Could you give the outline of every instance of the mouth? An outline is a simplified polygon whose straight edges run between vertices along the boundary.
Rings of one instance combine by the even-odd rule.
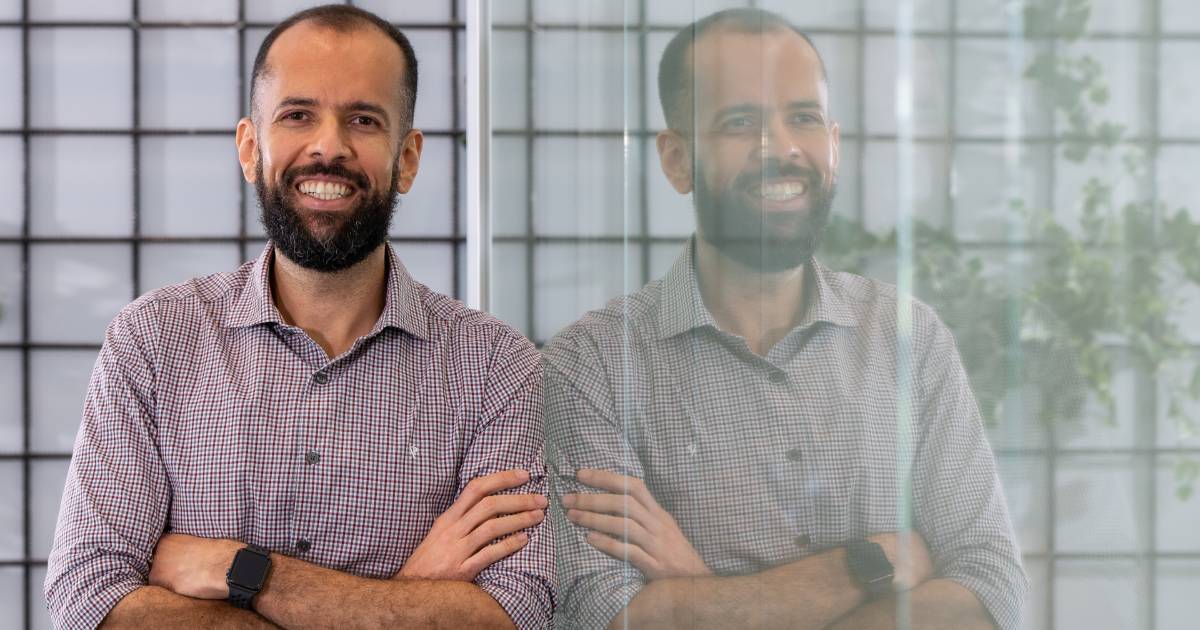
[[[749,190],[751,195],[770,202],[786,202],[794,200],[805,195],[808,190],[808,183],[802,180],[763,181],[754,185]]]
[[[298,195],[300,204],[313,210],[326,211],[332,211],[343,210],[350,207],[351,200],[357,196],[358,188],[346,182],[327,179],[305,179],[294,184],[293,188]]]

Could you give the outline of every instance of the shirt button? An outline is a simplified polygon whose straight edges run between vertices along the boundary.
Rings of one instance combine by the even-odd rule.
[[[318,372],[312,377],[317,384],[322,385],[327,383],[329,379],[328,373],[323,372]]]
[[[306,463],[310,465],[315,464],[320,460],[320,455],[314,450],[309,450],[305,455],[304,459]]]
[[[787,377],[786,373],[781,370],[774,370],[770,373],[769,380],[773,383],[779,384],[787,381]]]
[[[785,454],[786,459],[791,462],[799,462],[802,458],[802,451],[799,447],[788,450]]]
[[[794,542],[797,546],[802,548],[808,546],[811,542],[811,537],[806,534],[795,536]]]
[[[299,539],[296,544],[296,547],[299,552],[304,553],[308,552],[311,548],[311,544],[308,540],[304,539]]]

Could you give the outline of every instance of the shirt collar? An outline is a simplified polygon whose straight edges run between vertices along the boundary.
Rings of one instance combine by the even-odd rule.
[[[694,264],[694,237],[687,242],[684,249],[662,281],[662,298],[659,305],[658,320],[659,337],[664,339],[698,328],[707,327],[718,328],[715,319],[703,303]],[[848,294],[841,278],[814,258],[808,266],[805,280],[810,283],[812,301],[804,318],[796,328],[803,328],[820,321],[846,327],[858,326],[859,320],[853,299]]]
[[[369,335],[373,335],[388,327],[399,328],[421,339],[427,339],[429,335],[429,318],[420,295],[421,286],[413,280],[390,246],[386,244],[387,270],[385,303],[382,313]],[[268,323],[286,324],[273,302],[270,287],[270,275],[274,257],[274,246],[269,242],[251,268],[247,283],[226,315],[224,323],[227,327],[245,327]]]

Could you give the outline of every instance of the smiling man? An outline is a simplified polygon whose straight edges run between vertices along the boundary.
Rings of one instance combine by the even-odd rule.
[[[255,185],[270,243],[259,258],[236,270],[153,291],[122,310],[110,326],[91,380],[67,481],[45,585],[52,621],[63,628],[118,627],[544,627],[553,607],[553,556],[543,512],[540,364],[534,347],[510,328],[414,281],[385,240],[398,194],[409,192],[418,171],[423,135],[412,126],[419,67],[405,35],[371,13],[340,4],[302,11],[270,31],[255,60],[250,116],[237,124],[237,149],[245,179]]]
[[[830,270],[813,258],[836,192],[840,134],[828,111],[828,81],[821,57],[808,38],[777,14],[740,8],[715,14],[681,30],[667,46],[659,68],[660,97],[669,128],[656,137],[662,170],[679,194],[693,194],[697,231],[666,276],[585,316],[555,337],[545,349],[548,453],[559,560],[560,615],[567,627],[1016,628],[1026,584],[991,452],[952,335],[927,306],[913,302],[903,318],[894,286]]]

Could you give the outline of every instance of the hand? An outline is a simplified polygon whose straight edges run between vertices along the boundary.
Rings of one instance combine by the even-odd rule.
[[[241,542],[225,539],[208,539],[183,534],[167,533],[160,538],[152,558],[149,584],[168,589],[180,595],[201,599],[211,599],[222,600],[228,598],[227,573],[238,550],[246,546]]]
[[[590,545],[617,559],[627,559],[650,580],[677,577],[697,577],[713,575],[684,535],[671,515],[657,504],[642,480],[602,470],[580,469],[575,477],[582,483],[614,494],[567,494],[561,499],[569,520],[590,530],[586,539]]]
[[[869,537],[869,541],[879,544],[894,568],[893,589],[898,592],[913,589],[933,577],[932,561],[926,543],[919,533],[911,531],[882,534]]]
[[[529,537],[524,533],[509,535],[542,522],[547,501],[541,494],[494,495],[500,491],[517,487],[529,481],[530,472],[522,470],[508,470],[477,478],[469,482],[457,500],[434,523],[430,531],[393,579],[414,578],[471,581],[486,567],[518,551],[528,543]]]

